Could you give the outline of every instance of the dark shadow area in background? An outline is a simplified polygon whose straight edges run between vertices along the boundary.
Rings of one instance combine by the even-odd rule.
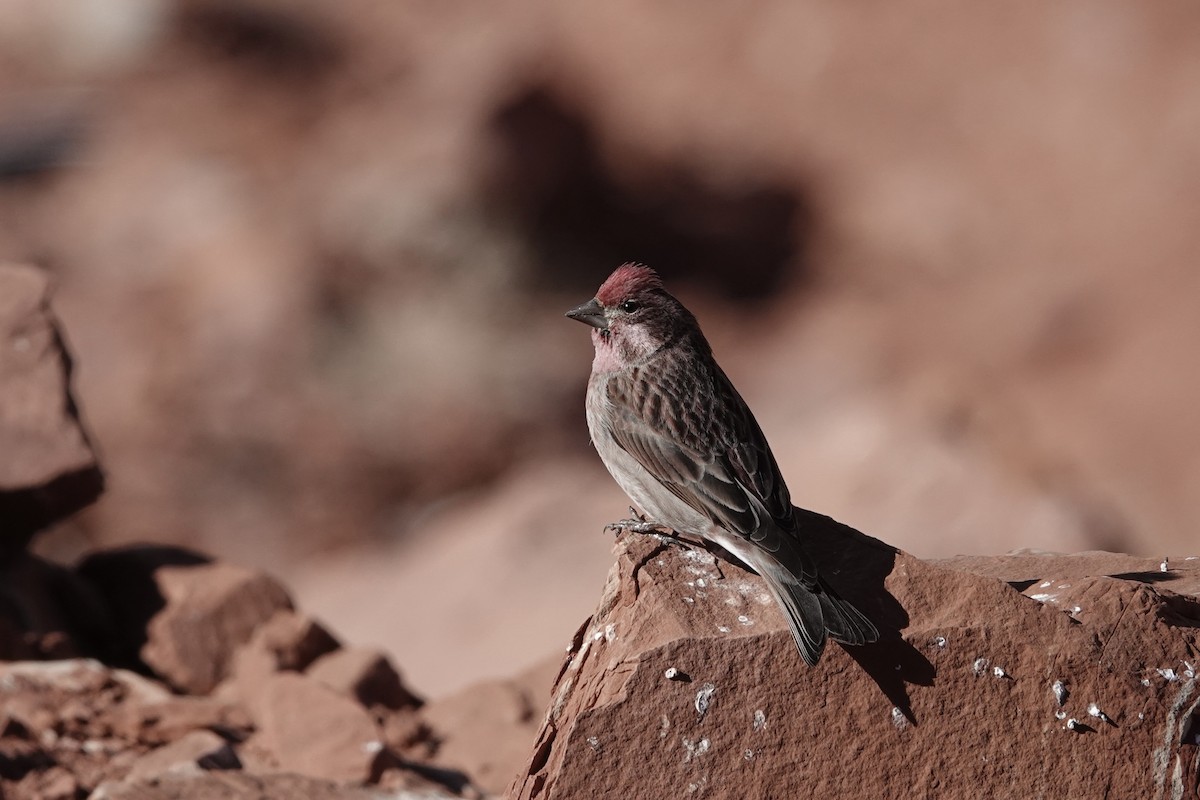
[[[804,251],[812,232],[812,205],[792,184],[751,176],[740,182],[707,180],[701,165],[685,160],[663,161],[637,154],[619,174],[605,159],[594,122],[546,86],[532,86],[516,94],[496,109],[491,121],[497,155],[482,189],[495,214],[513,225],[533,256],[533,277],[542,285],[590,292],[616,266],[625,261],[642,261],[654,267],[669,281],[678,277],[705,285],[726,297],[747,301],[766,298],[786,282],[809,277]]]
[[[148,622],[166,605],[155,577],[156,570],[166,566],[198,566],[212,562],[209,557],[182,547],[151,545],[134,545],[101,551],[86,558],[77,569],[77,574],[95,590],[118,623],[113,626],[114,635],[100,655],[105,664],[134,670],[145,674],[149,672],[141,660],[140,653],[147,640]]]
[[[183,41],[194,45],[213,58],[230,62],[256,75],[286,82],[306,83],[324,78],[345,61],[344,47],[330,28],[316,14],[223,0],[212,0],[204,3],[186,3],[176,10],[175,27]]]

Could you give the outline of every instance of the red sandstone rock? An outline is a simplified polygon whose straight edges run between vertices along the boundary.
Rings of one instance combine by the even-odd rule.
[[[14,787],[13,800],[23,797],[39,800],[75,800],[79,795],[80,786],[75,776],[68,770],[60,766],[52,766],[44,772],[28,774],[23,780]]]
[[[879,624],[885,641],[859,649],[831,645],[818,667],[809,669],[799,660],[778,612],[757,577],[701,551],[665,547],[646,537],[622,538],[608,588],[565,661],[532,756],[509,791],[516,798],[704,796],[711,798],[782,797],[1195,797],[1200,776],[1200,699],[1195,695],[1200,607],[1194,596],[1176,595],[1152,573],[1116,564],[1123,578],[1091,574],[1086,557],[1040,556],[927,563],[889,549],[848,529],[824,524],[813,532],[813,547],[830,579]],[[1198,562],[1179,562],[1176,586],[1194,586]]]
[[[512,679],[482,682],[447,697],[430,701],[420,712],[421,719],[431,729],[432,739],[438,743],[432,762],[441,767],[460,770],[483,790],[498,795],[503,792],[525,760],[537,733],[549,689],[557,673],[561,659],[555,655]]]
[[[337,640],[324,626],[306,615],[290,610],[284,610],[277,613],[256,630],[248,646],[261,648],[271,655],[276,670],[295,671],[304,671],[317,659],[338,649],[340,645]]]
[[[70,392],[71,362],[49,305],[50,285],[48,275],[32,267],[0,263],[0,522],[0,557],[21,551],[34,532],[92,502],[102,490],[103,480]]]
[[[159,777],[169,773],[187,773],[194,774],[204,769],[237,769],[241,765],[229,742],[213,732],[205,730],[194,730],[173,741],[146,754],[135,762],[126,777],[129,782]]]
[[[233,655],[238,646],[248,641],[258,627],[268,621],[278,611],[291,609],[291,602],[285,590],[273,579],[262,573],[226,563],[212,563],[193,566],[161,567],[154,574],[166,605],[148,622],[146,643],[141,652],[142,659],[155,673],[179,690],[195,694],[208,693],[227,675]]]
[[[91,659],[52,662],[23,662],[0,664],[0,763],[0,792],[9,792],[12,797],[43,797],[73,790],[56,766],[66,770],[78,788],[86,793],[102,781],[122,777],[141,751],[135,737],[124,736],[120,721],[131,708],[146,702],[159,702],[170,693],[124,670],[111,670]]]
[[[251,697],[273,673],[280,671],[300,671],[306,669],[318,657],[337,650],[339,645],[336,639],[315,620],[293,611],[285,610],[277,613],[255,631],[249,642],[238,648],[234,655],[230,671],[233,677],[233,692],[243,698]]]
[[[369,713],[355,701],[304,675],[288,672],[271,675],[256,695],[246,699],[258,731],[251,741],[251,750],[266,754],[270,762],[261,764],[264,772],[273,765],[276,771],[291,772],[337,781],[363,783],[377,773],[383,748],[381,732]]]
[[[167,694],[163,699],[126,702],[120,705],[109,717],[113,731],[125,741],[150,746],[160,746],[177,740],[196,730],[221,730],[240,737],[248,735],[253,726],[244,707],[227,702],[212,696],[178,696]]]
[[[1109,576],[1138,581],[1167,589],[1176,594],[1200,596],[1200,556],[1176,558],[1146,558],[1124,554],[1099,551],[1068,554],[1037,552],[1021,552],[1000,556],[959,556],[951,559],[933,560],[930,564],[998,578],[1012,583],[1043,582],[1054,578],[1065,579],[1098,576]]]
[[[329,652],[314,661],[307,671],[308,676],[344,695],[356,699],[363,707],[393,710],[417,706],[421,703],[403,684],[400,676],[385,653],[372,648],[352,647]]]

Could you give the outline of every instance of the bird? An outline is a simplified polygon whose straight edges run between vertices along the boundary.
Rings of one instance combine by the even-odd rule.
[[[666,290],[658,273],[642,263],[623,263],[605,280],[592,299],[566,312],[566,316],[590,326],[594,355],[586,396],[586,419],[592,443],[609,472],[642,514],[607,526],[645,533],[660,529],[714,543],[761,575],[784,615],[800,655],[809,666],[816,666],[829,638],[852,646],[878,641],[878,628],[825,581],[804,544],[805,526],[825,517],[793,506],[790,493],[765,436],[751,411],[718,363],[692,312]]]

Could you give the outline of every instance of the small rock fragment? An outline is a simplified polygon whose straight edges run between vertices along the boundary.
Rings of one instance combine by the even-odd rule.
[[[349,647],[331,652],[318,658],[308,669],[306,674],[337,691],[355,699],[366,708],[379,707],[391,710],[419,706],[421,702],[404,685],[398,671],[394,668],[386,654],[373,648]]]
[[[146,644],[140,653],[146,664],[175,688],[193,694],[204,694],[212,690],[228,673],[234,650],[250,639],[257,627],[265,623],[279,611],[291,609],[291,601],[282,586],[266,574],[228,563],[212,563],[189,567],[162,567],[154,575],[166,602],[164,608],[148,623]]]
[[[242,765],[227,741],[215,733],[205,730],[195,730],[177,740],[149,752],[137,760],[128,773],[128,780],[138,780],[155,778],[170,772],[194,772],[204,769],[238,769]]]

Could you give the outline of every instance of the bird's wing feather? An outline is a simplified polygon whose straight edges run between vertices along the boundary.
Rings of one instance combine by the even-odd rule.
[[[702,431],[692,429],[672,430],[665,414],[644,414],[649,404],[636,401],[647,389],[635,385],[645,377],[637,374],[623,381],[610,383],[608,396],[613,412],[613,440],[675,496],[728,531],[741,535],[771,553],[791,547],[779,537],[794,537],[796,526],[788,491],[764,437],[753,416],[724,373],[714,365],[712,371],[703,370],[684,375],[665,376],[681,383],[674,395],[677,402],[698,402],[700,398],[722,398],[728,408],[704,408],[705,415],[720,422]],[[671,420],[685,420],[690,417],[684,408],[671,409]]]
[[[682,445],[623,413],[612,429],[613,440],[627,452],[661,484],[682,501],[722,527],[746,536],[759,526],[759,517],[748,496],[718,460],[712,460],[707,455]]]

